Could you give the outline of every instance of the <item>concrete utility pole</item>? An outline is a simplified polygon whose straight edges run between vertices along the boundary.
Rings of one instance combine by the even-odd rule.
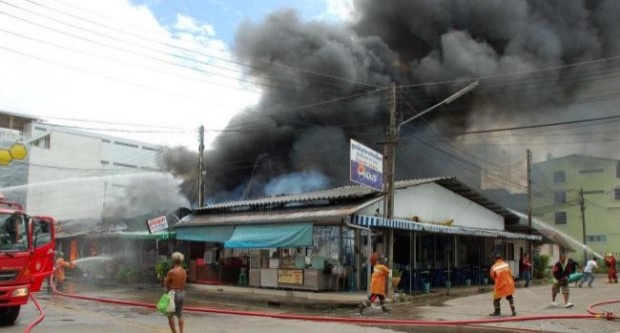
[[[199,128],[199,154],[198,177],[198,207],[202,207],[204,200],[204,183],[203,185],[204,177],[204,126],[201,125]]]
[[[532,162],[532,152],[528,149],[526,150],[527,178],[527,216],[528,230],[528,234],[532,234],[532,182],[531,180],[532,176],[531,168]],[[534,258],[533,251],[533,245],[531,240],[529,240],[527,249],[528,248],[527,252],[529,253],[530,263],[533,263]],[[531,268],[532,280],[534,275],[534,265],[533,264]]]
[[[582,224],[582,238],[583,246],[587,245],[586,227],[585,216],[585,201],[584,197],[583,188],[580,188],[579,195],[579,202],[581,214]],[[584,263],[587,259],[587,251],[585,247],[584,246],[583,252]]]
[[[384,204],[385,219],[392,219],[394,216],[394,198],[395,170],[395,152],[398,139],[398,134],[399,126],[397,118],[397,89],[395,83],[391,83],[388,92],[387,100],[389,112],[389,124],[386,143],[384,148],[385,162],[385,191],[387,195]],[[384,244],[389,267],[393,270],[393,246],[394,230],[391,228],[387,228],[384,238]],[[391,279],[387,279],[388,287],[388,296],[392,294],[393,288]]]

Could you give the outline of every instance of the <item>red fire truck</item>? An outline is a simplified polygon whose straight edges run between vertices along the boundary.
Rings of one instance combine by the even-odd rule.
[[[53,271],[55,247],[55,227],[53,218],[37,216],[28,216],[23,210],[20,204],[9,202],[0,193],[0,324],[4,325],[13,324],[18,317],[21,306],[27,303],[30,294],[40,291],[43,282]]]

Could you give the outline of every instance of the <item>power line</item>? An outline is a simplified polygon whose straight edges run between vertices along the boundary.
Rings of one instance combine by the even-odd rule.
[[[26,0],[29,2],[37,5],[63,14],[69,16],[118,32],[131,35],[143,40],[145,38],[153,42],[164,45],[187,52],[189,52],[231,63],[239,66],[243,66],[255,69],[267,71],[268,69],[256,67],[256,66],[239,62],[209,54],[201,53],[190,49],[177,46],[173,44],[156,40],[143,35],[134,34],[128,31],[122,29],[118,29],[102,23],[79,16],[70,14],[52,7],[41,4],[31,0]],[[262,59],[252,58],[256,61],[261,62],[267,65],[275,67],[280,67],[297,71],[304,73],[328,78],[353,84],[365,86],[373,88],[380,88],[379,86],[355,81],[347,78],[335,76],[330,74],[313,71],[294,66],[288,64],[284,64],[269,62]],[[91,12],[74,5],[68,5],[60,1],[56,1],[74,9],[77,8],[83,11]],[[176,41],[187,42],[182,40],[172,39]]]

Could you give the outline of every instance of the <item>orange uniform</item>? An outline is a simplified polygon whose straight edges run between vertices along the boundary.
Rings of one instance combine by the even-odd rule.
[[[65,268],[73,268],[73,264],[66,261],[62,258],[58,258],[56,261],[56,268],[54,274],[56,281],[62,283],[65,279]]]
[[[513,294],[515,289],[514,286],[514,280],[509,265],[501,259],[497,259],[495,263],[490,270],[490,277],[495,281],[493,299],[499,299]]]
[[[372,275],[371,286],[371,293],[378,295],[385,295],[385,288],[386,278],[389,274],[389,270],[388,267],[382,264],[376,264]]]

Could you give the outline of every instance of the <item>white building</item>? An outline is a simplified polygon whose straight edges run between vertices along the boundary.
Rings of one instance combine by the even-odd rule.
[[[0,188],[4,188],[8,197],[24,198],[27,211],[32,215],[49,215],[61,220],[88,218],[101,218],[106,202],[120,195],[122,189],[129,181],[132,176],[158,171],[157,160],[165,148],[161,146],[69,128],[46,124],[37,119],[12,113],[0,112],[0,131],[18,131],[21,135],[20,141],[27,144],[28,152],[26,160],[21,162],[25,166],[27,178],[17,185],[11,176],[4,179],[0,178]],[[20,163],[15,165],[7,168],[11,173]],[[19,188],[20,184],[28,186]]]

